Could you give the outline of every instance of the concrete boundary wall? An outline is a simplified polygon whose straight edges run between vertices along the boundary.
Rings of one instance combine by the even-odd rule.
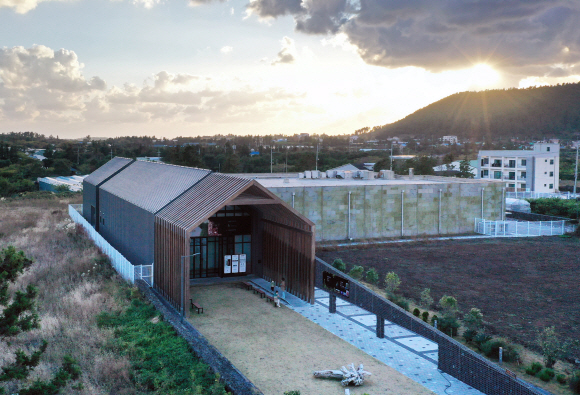
[[[378,319],[382,318],[392,322],[438,344],[438,368],[465,383],[488,395],[536,395],[545,394],[530,384],[511,375],[503,369],[416,317],[399,307],[320,259],[316,257],[316,273],[315,286],[325,290],[322,280],[324,271],[340,276],[349,280],[350,284],[350,293],[348,298],[335,294],[339,298],[343,299],[376,315]]]
[[[210,366],[215,373],[219,373],[227,389],[235,395],[263,395],[263,393],[240,372],[230,361],[205,339],[206,338],[187,321],[182,321],[178,312],[166,301],[151,288],[147,283],[142,280],[137,280],[135,284],[145,296],[163,316],[165,321],[169,323],[181,337],[185,339],[197,357]]]
[[[307,185],[270,186],[266,185],[268,189],[316,224],[316,241],[333,241],[351,239],[365,239],[460,234],[473,232],[473,219],[477,217],[492,220],[502,220],[503,198],[503,185],[496,183],[486,183],[463,180],[463,182],[434,180],[426,179],[414,184],[411,180],[393,184],[368,184],[345,181],[344,185],[324,185],[324,180]]]

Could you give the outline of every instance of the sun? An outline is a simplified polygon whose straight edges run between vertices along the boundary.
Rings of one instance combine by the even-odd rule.
[[[473,84],[480,86],[487,86],[495,84],[500,78],[499,73],[490,66],[486,64],[478,64],[471,68],[471,79]]]

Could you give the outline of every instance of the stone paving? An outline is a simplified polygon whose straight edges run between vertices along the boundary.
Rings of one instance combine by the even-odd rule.
[[[289,300],[288,307],[323,327],[332,333],[357,347],[437,394],[446,395],[453,394],[478,395],[483,393],[437,369],[438,348],[437,344],[399,326],[387,321],[385,325],[385,339],[378,339],[375,332],[376,322],[376,315],[340,299],[337,299],[337,314],[329,313],[328,305],[329,301],[328,293],[316,288],[315,295],[315,304],[297,303],[293,300]],[[357,361],[344,361],[348,363]]]

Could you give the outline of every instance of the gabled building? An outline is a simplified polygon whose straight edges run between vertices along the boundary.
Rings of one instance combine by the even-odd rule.
[[[208,170],[132,160],[123,158],[115,158],[84,179],[83,215],[110,244],[134,265],[154,265],[154,287],[176,306],[182,307],[181,280],[188,282],[202,279],[254,275],[279,282],[284,276],[289,292],[310,302],[314,301],[314,251],[315,225],[254,180],[212,172]],[[189,286],[183,300],[189,300]],[[187,262],[182,273],[181,261]]]
[[[505,181],[505,186],[511,191],[556,192],[559,188],[559,154],[560,146],[556,143],[545,143],[541,142],[533,144],[533,150],[491,150],[479,151],[478,158],[478,177],[482,179],[492,179]]]

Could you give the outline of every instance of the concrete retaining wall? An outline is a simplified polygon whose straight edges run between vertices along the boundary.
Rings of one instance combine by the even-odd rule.
[[[502,213],[502,185],[498,183],[466,182],[440,182],[426,183],[419,184],[369,185],[349,183],[342,186],[327,186],[314,184],[310,186],[270,187],[267,188],[291,206],[294,197],[294,208],[316,224],[316,241],[344,240],[348,238],[359,239],[459,234],[473,232],[473,218],[482,218],[482,188],[484,188],[483,199],[483,218],[493,220],[500,220]],[[349,233],[348,208],[349,192],[351,200],[350,229]]]

